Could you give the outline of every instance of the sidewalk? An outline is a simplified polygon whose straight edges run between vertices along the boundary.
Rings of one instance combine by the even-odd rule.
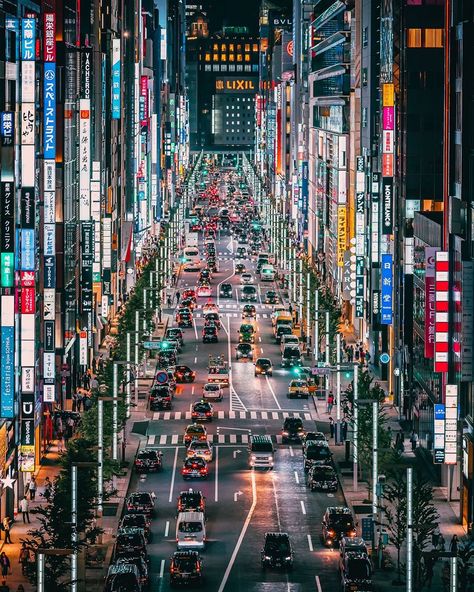
[[[350,507],[361,529],[363,518],[372,516],[371,504],[366,501],[368,494],[367,483],[359,481],[357,490],[354,489],[352,462],[352,457],[346,462],[344,445],[337,445],[328,437],[335,462],[338,468],[339,479],[347,506]],[[434,504],[439,514],[439,528],[445,540],[447,550],[449,550],[449,544],[453,535],[457,535],[461,542],[466,539],[466,533],[458,521],[452,504],[446,501],[446,489],[433,483]],[[396,568],[397,552],[396,548],[389,544],[386,548],[390,556],[392,567],[386,570],[376,568],[374,575],[375,590],[381,591],[398,589],[392,583],[397,577]],[[326,410],[326,402],[313,397],[313,401],[317,416],[318,428],[329,435],[329,415]],[[430,590],[437,592],[443,590],[441,575],[442,565],[440,558],[435,564],[433,581]],[[389,418],[389,425],[394,435],[402,429],[398,420],[396,409],[386,405],[385,410]],[[405,451],[402,456],[408,462],[422,462],[422,459],[411,450],[410,446],[406,446]],[[401,561],[405,564],[405,549],[401,550]],[[410,432],[405,432],[405,442],[409,443]],[[429,543],[427,551],[433,549]],[[334,409],[330,414],[334,415]],[[403,586],[398,588],[404,590]]]

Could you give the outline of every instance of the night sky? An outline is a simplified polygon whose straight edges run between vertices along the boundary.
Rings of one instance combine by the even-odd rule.
[[[208,4],[209,8],[208,16],[211,22],[210,25],[211,30],[217,30],[224,26],[248,26],[251,32],[257,33],[258,29],[259,0],[209,0]]]

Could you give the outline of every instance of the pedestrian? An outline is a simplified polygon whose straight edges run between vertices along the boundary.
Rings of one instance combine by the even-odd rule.
[[[439,536],[439,544],[438,542],[439,547],[439,551],[444,553],[445,551],[445,541],[444,537],[441,532]]]
[[[172,308],[172,299],[171,295],[168,295],[167,298],[167,302],[168,308]]]
[[[75,412],[77,411],[77,396],[78,396],[77,392],[73,392],[72,397],[72,411]]]
[[[162,311],[160,306],[158,309],[158,320],[161,325],[162,322]]]
[[[327,399],[327,413],[330,414],[332,410],[334,403],[334,396],[331,390],[330,392]]]
[[[5,533],[5,544],[12,544],[10,532],[11,520],[9,516],[5,516],[2,522],[2,526]],[[5,575],[7,574],[2,574]]]
[[[175,297],[177,305],[179,303],[180,299],[180,292],[178,291],[176,291]]]
[[[97,362],[98,371],[101,372],[102,372],[104,368],[104,363],[103,356],[102,352],[99,356],[98,363]]]
[[[7,585],[6,580],[3,580],[0,586],[0,592],[10,592],[10,587]]]
[[[83,399],[83,403],[84,411],[88,411],[92,406],[92,400],[90,396],[91,395],[85,395]]]
[[[57,443],[57,451],[58,453],[62,453],[64,451],[65,447],[64,436],[62,432],[60,432],[59,434],[58,432]]]
[[[30,523],[29,510],[29,503],[25,495],[20,501],[19,506],[20,512],[21,510],[23,521],[23,523],[27,523],[26,522]]]
[[[28,485],[28,489],[30,496],[30,500],[33,501],[35,500],[37,486],[36,482],[36,478],[33,474]]]
[[[426,584],[428,588],[432,588],[431,587],[433,576],[433,570],[435,559],[432,552],[428,552],[424,557],[425,576],[426,580]]]
[[[341,423],[341,441],[345,441],[347,438],[348,425],[346,419],[344,418]]]
[[[415,452],[418,444],[418,436],[415,430],[413,430],[411,436],[410,435],[410,440],[412,448],[412,452]]]
[[[21,564],[22,574],[22,575],[26,575],[27,566],[29,561],[29,555],[30,555],[25,543],[22,543],[22,545],[19,556],[19,563]]]
[[[288,310],[291,315],[293,314],[293,308],[291,304],[291,302],[288,306]]]
[[[90,386],[90,378],[89,373],[88,371],[84,373],[83,378],[83,386],[85,390],[89,390]]]
[[[388,426],[387,430],[387,434],[389,445],[390,447],[392,443],[392,430],[391,426]]]
[[[450,553],[455,557],[457,556],[458,550],[458,538],[456,534],[454,534],[451,540],[450,545]]]
[[[77,412],[81,412],[82,404],[83,404],[84,396],[82,392],[78,390],[77,393],[76,398],[76,402]]]
[[[49,504],[52,492],[52,485],[50,480],[48,476],[47,476],[45,480],[45,490],[44,488],[43,496]]]
[[[97,362],[96,357],[93,357],[92,362],[92,372],[95,374],[97,370]]]
[[[334,421],[332,417],[329,417],[329,423],[330,433],[330,437],[333,438],[335,430]]]
[[[66,427],[65,436],[67,442],[71,437],[72,437],[74,429],[74,421],[73,419],[70,415],[66,421]]]
[[[97,380],[96,376],[94,376],[91,378],[90,385],[90,389],[93,390],[97,390],[99,386],[98,380]]]
[[[10,561],[8,557],[4,551],[2,551],[0,555],[0,566],[3,578],[4,577],[6,577],[9,573],[11,566]]]

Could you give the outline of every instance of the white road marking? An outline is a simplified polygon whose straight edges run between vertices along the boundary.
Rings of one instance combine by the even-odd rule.
[[[261,414],[261,418],[266,420],[267,418],[268,420],[268,413],[266,411],[262,411]]]
[[[198,340],[198,335],[196,323],[194,318],[193,320],[193,325],[195,333],[196,340]]]
[[[294,457],[294,452],[292,447],[290,444],[289,448],[290,456],[293,457]]]
[[[262,346],[260,349],[262,355],[264,352]]]
[[[166,521],[164,536],[166,538],[168,537],[169,531],[169,527],[170,525],[169,521]]]
[[[246,419],[246,413],[245,411],[241,411],[240,413],[239,411],[240,419]]]
[[[179,436],[177,434],[173,434],[175,435],[172,435],[171,444],[174,445],[178,444],[178,442]]]
[[[148,436],[148,445],[153,446],[155,443],[156,435],[152,435]]]
[[[259,342],[263,341],[262,340],[261,336],[259,336]]]
[[[194,364],[197,364],[197,357],[195,357],[194,360]]]
[[[298,485],[300,483],[299,479],[299,475],[298,475],[297,471],[294,471],[295,480]]]
[[[251,411],[250,414],[250,418],[253,419],[257,419],[257,413],[253,411]]]
[[[182,413],[180,412],[175,412],[175,420],[180,420],[181,418]]]
[[[235,419],[236,417],[236,413],[234,411],[230,411],[229,414],[229,419]]]
[[[159,578],[163,578],[164,574],[165,561],[163,558],[161,561],[159,576]]]
[[[256,507],[257,501],[257,493],[255,472],[251,471],[252,487],[252,504],[243,526],[240,534],[228,564],[222,580],[218,589],[218,592],[223,592],[239,551]]]
[[[160,437],[160,445],[163,444],[163,445],[166,444],[167,436],[162,434]]]
[[[303,515],[306,515],[306,510],[304,502],[302,500],[300,501],[301,507],[301,508]]]
[[[170,412],[165,412],[164,415],[163,419],[166,420],[170,420],[171,414]]]
[[[307,536],[308,544],[310,552],[313,552],[313,546],[311,536],[309,533]]]
[[[322,589],[320,581],[319,576],[315,576],[315,580],[317,592],[322,592]]]
[[[175,453],[173,466],[171,482],[170,487],[169,500],[170,504],[173,500],[173,493],[177,463],[178,455],[178,447],[175,448]]]
[[[191,394],[194,395],[195,390],[195,386],[193,385],[191,390]]]
[[[281,531],[281,523],[279,507],[278,498],[275,485],[275,473],[272,473],[272,485],[274,497],[277,519],[278,527],[278,531]]]
[[[218,477],[219,457],[219,447],[216,447],[215,450],[215,502],[218,502]]]
[[[224,444],[225,442],[225,435],[223,434],[219,434],[218,437],[218,443],[220,444]]]
[[[267,375],[265,377],[269,388],[272,395],[279,410],[281,407],[275,394],[270,381]]]
[[[223,411],[218,411],[218,419],[224,419],[225,415],[225,412]]]
[[[249,438],[248,434],[242,434],[241,439],[241,440],[243,444],[248,443],[249,439]]]
[[[272,419],[274,420],[278,420],[279,416],[278,418],[278,412],[272,412]]]
[[[235,444],[237,442],[237,438],[235,434],[230,434],[229,439],[229,440],[231,444]]]
[[[188,420],[192,418],[192,413],[191,411],[187,411],[186,413],[185,411],[185,419]]]

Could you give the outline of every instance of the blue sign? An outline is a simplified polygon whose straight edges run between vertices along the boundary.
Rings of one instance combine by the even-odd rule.
[[[23,18],[22,21],[21,44],[21,59],[24,61],[35,61],[35,50],[36,33],[35,28],[36,26],[35,19],[31,18]]]
[[[303,161],[302,166],[302,180],[301,191],[302,209],[302,213],[304,220],[304,224],[303,229],[306,230],[308,229],[308,210],[309,188],[309,172],[308,161]]]
[[[3,418],[14,418],[14,326],[1,326],[1,360],[0,379],[1,387],[0,410],[0,416]]]
[[[370,517],[366,518],[362,518],[361,522],[362,524],[362,538],[365,540],[371,540],[373,535],[373,519]]]
[[[35,229],[21,229],[21,256],[20,267],[22,271],[33,271],[36,269],[35,262]]]
[[[393,259],[391,254],[382,254],[381,285],[381,324],[390,325],[392,324],[393,307]]]
[[[389,363],[390,359],[390,355],[387,353],[382,353],[379,358],[380,362],[380,363],[385,364]]]
[[[437,420],[445,420],[445,405],[441,404],[434,404],[434,419]]]
[[[3,146],[8,146],[13,145],[14,135],[14,112],[0,112],[0,135],[1,141]]]
[[[120,119],[120,112],[121,108],[120,93],[121,79],[120,40],[115,38],[112,42],[112,94],[112,119]]]
[[[43,139],[44,159],[50,160],[54,160],[56,156],[56,64],[53,62],[44,62],[44,103],[43,126]]]

